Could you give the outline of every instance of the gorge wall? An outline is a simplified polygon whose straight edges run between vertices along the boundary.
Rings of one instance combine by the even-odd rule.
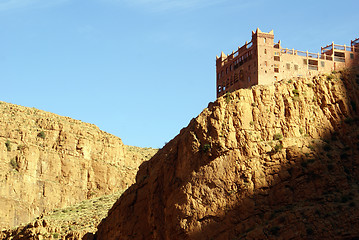
[[[3,102],[0,103],[0,229],[12,227],[28,222],[36,216],[53,209],[68,206],[86,199],[123,190],[133,183],[139,164],[145,160],[147,156],[135,153],[132,147],[124,146],[120,138],[102,131],[94,125],[40,110],[15,105]]]
[[[359,106],[359,70],[348,71],[318,76],[309,79],[299,78],[278,82],[270,86],[258,86],[237,91],[220,98],[209,106],[149,161],[142,163],[136,177],[136,183],[129,188],[114,205],[107,216],[98,227],[97,240],[122,239],[287,239],[353,239],[359,236],[359,154],[358,150],[359,142],[358,116]]]

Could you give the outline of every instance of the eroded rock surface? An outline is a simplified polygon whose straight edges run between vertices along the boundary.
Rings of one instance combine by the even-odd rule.
[[[227,95],[210,104],[207,108],[149,161],[142,164],[136,178],[136,183],[127,190],[111,209],[107,218],[102,221],[98,228],[97,239],[147,239],[331,239],[352,239],[359,236],[359,165],[358,145],[359,77],[358,72],[352,74],[347,71],[329,76],[322,75],[309,79],[293,79],[279,82],[271,86],[256,86],[251,89],[243,89]]]
[[[124,146],[120,138],[102,131],[94,125],[32,108],[23,107],[3,102],[0,103],[0,229],[12,227],[28,222],[43,213],[53,209],[72,205],[83,200],[106,194],[117,192],[125,189],[133,183],[139,164],[145,160],[145,156],[140,156],[132,151],[134,147]]]

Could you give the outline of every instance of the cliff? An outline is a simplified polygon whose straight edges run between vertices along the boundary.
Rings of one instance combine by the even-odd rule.
[[[53,209],[72,205],[83,200],[124,190],[133,183],[138,167],[147,157],[143,154],[138,154],[133,152],[134,147],[124,146],[120,138],[102,131],[94,125],[32,108],[28,108],[7,103],[0,102],[0,211],[0,229],[12,227],[28,222],[37,216]]]
[[[118,200],[98,227],[97,240],[124,239],[296,239],[353,239],[359,236],[359,154],[358,150],[359,142],[358,116],[359,98],[359,72],[346,70],[340,73],[316,76],[310,79],[300,78],[278,82],[270,86],[260,86],[239,90],[218,99],[207,108],[151,159],[141,165],[134,184]]]

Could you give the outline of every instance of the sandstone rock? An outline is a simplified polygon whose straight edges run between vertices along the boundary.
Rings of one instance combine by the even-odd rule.
[[[343,72],[330,81],[324,76],[307,79],[300,78],[290,82],[282,81],[272,86],[257,86],[237,91],[231,94],[231,100],[220,98],[207,108],[149,161],[141,165],[136,177],[136,183],[127,190],[110,210],[108,215],[98,227],[97,239],[244,239],[352,239],[359,236],[359,196],[358,192],[359,136],[358,122],[359,100],[358,73]],[[299,96],[293,96],[293,89],[298,89]]]
[[[124,146],[120,138],[102,131],[94,125],[32,108],[28,108],[7,103],[0,102],[0,229],[12,227],[31,221],[35,217],[45,212],[74,204],[86,199],[123,190],[133,183],[138,166],[148,157],[140,156],[130,151],[134,147]]]

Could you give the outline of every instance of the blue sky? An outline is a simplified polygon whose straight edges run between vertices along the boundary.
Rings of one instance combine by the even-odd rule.
[[[228,54],[251,39],[251,31],[258,27],[263,31],[275,30],[275,41],[281,40],[284,47],[320,52],[320,47],[332,42],[350,45],[350,40],[359,37],[357,0],[322,1],[206,0],[50,0],[0,0],[0,76],[1,80],[0,100],[28,107],[33,107],[95,124],[103,130],[120,137],[125,144],[146,147],[161,147],[170,140],[211,102],[215,100],[215,57],[223,51]]]

